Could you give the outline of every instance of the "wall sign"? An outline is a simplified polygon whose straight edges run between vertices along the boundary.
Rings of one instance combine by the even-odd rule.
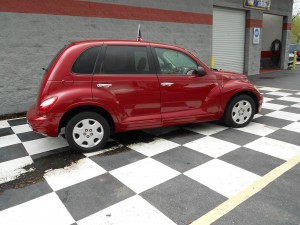
[[[244,7],[249,8],[265,10],[270,10],[271,4],[271,0],[244,0]]]
[[[254,27],[253,30],[253,44],[259,44],[260,40],[260,28]]]

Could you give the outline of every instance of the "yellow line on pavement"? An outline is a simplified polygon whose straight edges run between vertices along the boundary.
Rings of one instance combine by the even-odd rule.
[[[198,219],[194,221],[191,225],[209,225],[217,220],[226,214],[245,201],[249,198],[257,193],[273,181],[282,175],[300,162],[300,153],[294,157],[280,166],[274,169],[267,174],[239,193],[218,206]]]

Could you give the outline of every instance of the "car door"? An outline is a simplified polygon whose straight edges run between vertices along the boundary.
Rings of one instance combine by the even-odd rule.
[[[160,93],[158,79],[154,69],[153,63],[149,59],[149,46],[143,45],[136,46],[128,44],[129,45],[115,44],[108,44],[105,48],[98,61],[99,69],[94,75],[92,85],[92,89],[93,97],[99,101],[106,104],[115,111],[120,124],[125,130],[136,129],[140,127],[153,127],[161,125],[160,102]]]
[[[220,91],[216,77],[213,73],[207,73],[206,75],[202,76],[196,73],[199,63],[186,53],[181,50],[174,48],[160,47],[154,46],[152,49],[157,70],[161,91],[161,106],[162,120],[164,124],[170,124],[194,122],[214,119],[219,111],[220,103]]]

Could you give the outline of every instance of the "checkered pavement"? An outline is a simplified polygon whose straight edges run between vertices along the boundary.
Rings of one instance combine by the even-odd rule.
[[[123,224],[137,225],[156,224],[188,224],[236,194],[273,169],[300,152],[300,91],[284,90],[277,88],[261,87],[261,91],[264,95],[264,102],[262,110],[247,127],[236,129],[229,128],[217,123],[204,123],[128,132],[115,135],[111,138],[103,151],[85,154],[73,152],[63,138],[50,138],[32,132],[24,118],[0,121],[0,212],[1,224],[9,225],[26,224],[60,224],[64,225],[79,224]]]

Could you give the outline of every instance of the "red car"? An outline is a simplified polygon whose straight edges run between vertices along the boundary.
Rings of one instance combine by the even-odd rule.
[[[86,152],[102,149],[111,133],[132,130],[223,119],[225,124],[232,127],[242,127],[247,125],[260,110],[262,102],[262,96],[256,88],[250,83],[245,75],[229,72],[211,70],[192,54],[181,48],[164,44],[147,42],[95,40],[73,42],[60,51],[47,68],[41,85],[37,101],[29,110],[27,115],[28,122],[34,131],[50,136],[58,136],[62,128],[65,128],[65,136],[70,146],[79,151]]]

